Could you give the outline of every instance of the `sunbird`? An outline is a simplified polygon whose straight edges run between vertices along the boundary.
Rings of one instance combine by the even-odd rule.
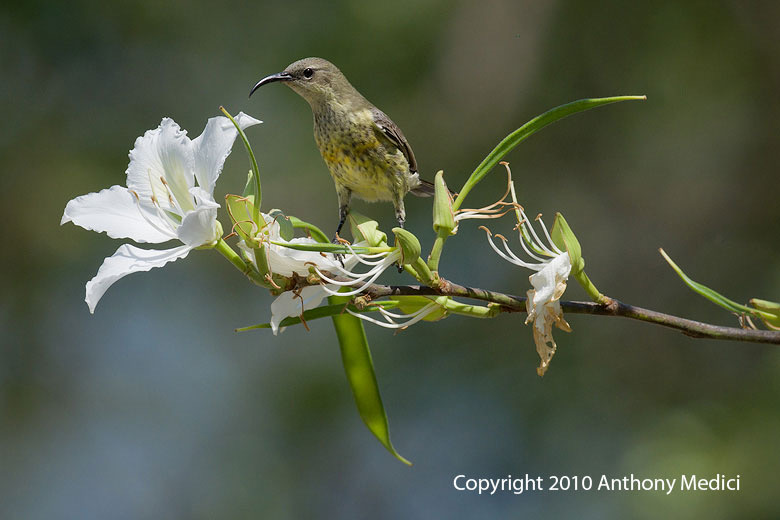
[[[352,194],[366,201],[392,201],[400,228],[404,226],[405,218],[404,196],[409,193],[419,196],[431,196],[434,192],[434,184],[419,178],[415,156],[401,129],[383,112],[377,108],[358,92],[336,66],[322,58],[310,57],[293,62],[281,72],[267,76],[256,83],[250,92],[250,96],[261,86],[274,82],[283,82],[307,101],[313,112],[315,141],[335,183],[339,206],[339,222],[334,237],[336,241],[348,215]]]

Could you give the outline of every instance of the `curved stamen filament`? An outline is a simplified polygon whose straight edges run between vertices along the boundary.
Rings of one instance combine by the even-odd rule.
[[[522,266],[525,263],[518,264],[515,260],[508,256],[497,247],[493,241],[490,231],[484,226],[480,226],[480,228],[485,230],[487,234],[488,241],[492,249],[500,256],[505,260],[511,263]]]
[[[425,318],[428,314],[434,310],[437,305],[435,302],[432,302],[413,314],[414,317],[402,323],[396,323],[390,317],[385,317],[389,322],[384,322],[370,316],[368,316],[362,313],[357,313],[347,308],[347,312],[361,319],[386,328],[397,329],[405,328]]]
[[[381,264],[384,260],[383,258],[377,261],[370,261],[364,259],[368,258],[378,258],[387,256],[390,253],[378,253],[367,255],[363,255],[356,253],[350,244],[344,244],[349,250],[352,255],[361,263],[365,265],[377,265]]]
[[[531,240],[527,235],[524,223],[528,221],[524,220],[520,225],[520,230],[521,238],[520,242],[523,249],[530,257],[538,261],[542,262],[547,261],[543,258],[534,253],[534,252],[541,254],[544,254],[544,252],[538,250],[535,246]],[[529,246],[535,250],[533,253],[530,248],[529,250]]]
[[[144,220],[157,231],[164,235],[168,235],[172,238],[176,238],[175,228],[173,229],[165,229],[160,226],[146,214],[146,212],[140,203],[140,199],[137,193],[133,190],[129,190],[135,200],[136,205],[139,212]],[[170,222],[165,221],[164,222],[170,226]]]
[[[378,265],[365,273],[359,274],[348,271],[338,266],[334,266],[343,274],[353,280],[346,282],[342,282],[334,281],[333,283],[340,285],[353,285],[375,275],[380,274],[389,266],[391,262],[387,262],[387,265]],[[323,274],[319,267],[315,267],[315,271],[324,279],[329,280],[327,276]]]
[[[521,209],[521,213],[526,224],[525,229],[529,231],[533,238],[533,243],[532,247],[541,249],[543,253],[541,254],[546,254],[548,256],[555,256],[555,254],[548,248],[544,244],[540,239],[533,227],[530,220],[526,217],[525,213]]]
[[[153,196],[152,201],[154,206],[157,214],[160,219],[169,226],[174,235],[176,234],[176,230],[180,223],[175,221],[160,205],[158,200]]]
[[[556,254],[562,254],[563,252],[556,246],[551,237],[540,215],[538,219],[537,219],[540,224],[549,243],[552,248]]]
[[[331,295],[344,296],[352,296],[361,293],[377,279],[381,275],[382,271],[379,271],[362,285],[356,289],[346,292],[334,291],[323,285],[323,289]],[[330,279],[322,274],[318,269],[315,269],[322,279],[327,281],[329,283],[342,286],[346,285],[351,286],[356,283],[360,283],[360,279],[349,283],[335,281]]]
[[[526,262],[522,260],[513,253],[509,247],[506,238],[501,235],[497,235],[502,241],[504,248],[508,254],[513,260],[509,260],[517,265],[538,271],[544,267],[543,262],[545,261],[541,260],[542,264],[535,264]]]
[[[401,319],[405,318],[409,318],[417,316],[421,309],[412,313],[404,314],[400,314],[391,312],[379,306],[378,311],[384,316],[388,318]],[[430,305],[429,303],[425,306]]]

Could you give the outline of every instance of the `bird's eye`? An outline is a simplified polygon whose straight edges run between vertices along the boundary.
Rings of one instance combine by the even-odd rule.
[[[303,76],[308,79],[309,78],[310,78],[313,76],[314,72],[312,68],[305,68],[303,72]]]

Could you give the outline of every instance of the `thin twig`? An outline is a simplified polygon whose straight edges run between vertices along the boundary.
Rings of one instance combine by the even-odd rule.
[[[578,314],[586,314],[623,317],[655,324],[675,329],[691,337],[775,344],[780,344],[780,332],[720,326],[704,323],[634,306],[613,299],[606,305],[590,302],[562,301],[561,306],[564,312]],[[475,299],[499,304],[502,311],[509,312],[526,312],[526,298],[483,289],[459,285],[442,279],[439,288],[415,285],[392,286],[373,284],[364,292],[374,299],[399,295],[449,296]]]

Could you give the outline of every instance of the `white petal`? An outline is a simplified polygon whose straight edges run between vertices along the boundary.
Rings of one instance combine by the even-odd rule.
[[[571,262],[568,253],[563,253],[550,260],[543,269],[529,278],[536,292],[534,299],[534,304],[541,302],[548,302],[553,300],[553,296],[559,283],[567,280],[571,270]]]
[[[183,130],[170,118],[164,118],[157,129],[147,131],[143,136],[136,139],[134,147],[129,153],[130,163],[126,171],[128,188],[136,192],[144,205],[150,205],[153,195],[162,208],[181,214],[194,208],[189,190],[194,185],[193,162],[194,162],[192,142]],[[165,178],[166,186],[160,179]],[[182,211],[176,210],[177,204]],[[171,195],[175,200],[171,201]]]
[[[274,335],[278,334],[280,321],[288,317],[299,316],[306,310],[317,307],[327,295],[324,289],[320,286],[309,286],[304,288],[300,291],[299,296],[292,291],[287,291],[283,293],[275,299],[271,306],[272,317],[270,322]]]
[[[67,203],[61,223],[72,222],[80,227],[98,232],[104,232],[114,239],[128,238],[141,243],[161,243],[175,238],[175,234],[163,232],[168,229],[161,221],[157,227],[149,223],[159,221],[159,217],[139,205],[127,188],[120,186],[113,186],[96,193],[91,193],[77,197]],[[147,215],[145,219],[142,211]]]
[[[222,170],[225,160],[230,153],[238,133],[234,125],[227,117],[219,116],[209,119],[203,133],[193,140],[194,158],[194,171],[199,185],[209,193],[213,193],[214,186]],[[241,112],[234,118],[242,130],[262,122]]]
[[[186,214],[177,230],[178,238],[185,244],[191,247],[196,247],[214,242],[218,237],[217,235],[216,224],[218,204],[212,202],[199,205],[196,209],[191,211]]]
[[[119,247],[112,257],[106,258],[95,276],[86,285],[86,296],[85,300],[89,307],[91,313],[94,313],[95,308],[102,296],[111,285],[126,275],[136,272],[148,271],[153,268],[162,266],[169,262],[185,257],[193,249],[186,245],[166,250],[145,250],[126,244]]]

